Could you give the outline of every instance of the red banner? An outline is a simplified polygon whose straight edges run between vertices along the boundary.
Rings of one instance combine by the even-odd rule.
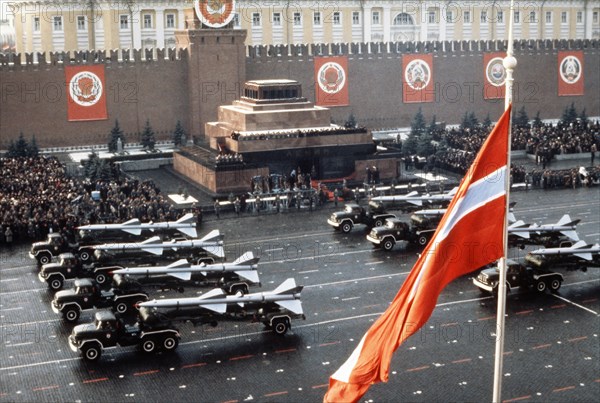
[[[339,56],[335,57],[314,57],[315,79],[315,105],[328,107],[335,106],[347,106],[349,102],[348,89],[348,77],[347,56]]]
[[[495,53],[484,53],[483,57],[484,77],[484,99],[501,99],[505,98],[505,89],[506,71],[503,65],[503,60],[506,55],[504,52],[497,52]]]
[[[404,55],[402,59],[403,67],[403,75],[402,79],[403,85],[403,103],[412,103],[433,102],[435,97],[434,91],[433,74],[433,59],[431,54],[418,54],[414,55]]]
[[[105,84],[104,65],[91,65],[89,66],[66,66],[65,70],[66,84],[68,121],[79,121],[104,120],[108,118],[107,113]]]
[[[563,96],[584,95],[584,67],[583,62],[584,58],[583,51],[558,51],[558,95]]]

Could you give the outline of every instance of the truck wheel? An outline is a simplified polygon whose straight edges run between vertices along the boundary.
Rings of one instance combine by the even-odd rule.
[[[103,272],[96,273],[95,280],[99,285],[104,285],[107,281],[108,280],[108,276]]]
[[[343,233],[348,233],[352,230],[353,224],[347,221],[345,223],[344,221],[340,227],[340,228]]]
[[[92,255],[88,249],[84,249],[79,252],[79,258],[80,258],[82,262],[88,262],[91,258]]]
[[[42,265],[50,263],[52,258],[50,254],[46,252],[39,254],[37,258],[38,262]]]
[[[123,314],[127,312],[128,308],[128,304],[124,302],[121,302],[115,305],[115,311],[121,314]]]
[[[377,227],[383,226],[383,220],[381,219],[376,219],[374,223],[374,226]]]
[[[142,340],[142,344],[141,346],[143,351],[147,353],[151,353],[155,351],[156,349],[156,341],[152,338],[144,338],[146,339]]]
[[[546,289],[546,284],[544,280],[538,280],[536,284],[536,290],[541,293],[545,291]]]
[[[63,286],[63,280],[61,277],[57,276],[49,278],[48,281],[48,285],[50,289],[56,291],[56,290],[60,290]]]
[[[64,320],[70,323],[74,323],[75,322],[79,319],[80,315],[80,310],[76,308],[68,308],[64,311],[63,312],[63,316]]]
[[[165,351],[174,351],[178,346],[179,341],[177,337],[169,335],[169,336],[165,337],[162,343],[162,346]]]
[[[418,245],[423,246],[423,247],[426,246],[429,240],[427,236],[425,235],[420,235],[417,241]]]
[[[83,358],[87,361],[94,362],[100,359],[101,355],[101,350],[102,352],[100,345],[96,343],[89,343],[81,349],[81,350]]]
[[[281,318],[283,319],[277,319],[273,321],[272,328],[275,333],[279,335],[283,335],[288,331],[289,327],[289,323],[287,319]]]
[[[383,241],[382,246],[384,250],[389,251],[393,249],[395,243],[393,239],[388,238]]]
[[[249,290],[248,289],[247,285],[236,285],[231,287],[231,294],[235,295],[236,294],[241,293],[242,296],[248,293]]]
[[[557,278],[550,280],[550,289],[554,292],[559,290],[561,286],[562,281],[558,278]]]

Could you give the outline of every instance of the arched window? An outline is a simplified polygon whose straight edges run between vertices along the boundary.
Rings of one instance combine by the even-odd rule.
[[[405,13],[400,13],[395,17],[393,21],[393,25],[414,25],[414,23],[413,19],[409,14]]]

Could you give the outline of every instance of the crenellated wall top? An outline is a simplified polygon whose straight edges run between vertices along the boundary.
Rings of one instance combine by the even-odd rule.
[[[107,65],[116,63],[123,64],[146,63],[163,63],[173,61],[179,62],[187,60],[188,54],[187,49],[169,48],[161,49],[135,49],[93,50],[50,52],[12,53],[0,53],[0,69],[36,68],[40,66],[56,66],[75,65],[96,64],[103,63]]]
[[[440,41],[410,42],[376,42],[297,44],[265,45],[248,46],[246,56],[250,59],[263,59],[296,57],[370,55],[386,54],[435,53],[493,52],[505,51],[507,47],[507,40],[487,41],[482,40],[478,41]],[[515,40],[514,45],[515,52],[526,52],[546,51],[600,49],[600,40],[577,40]]]

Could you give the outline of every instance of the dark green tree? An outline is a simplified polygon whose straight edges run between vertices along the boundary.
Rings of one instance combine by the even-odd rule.
[[[413,155],[417,153],[417,149],[418,137],[414,135],[410,134],[409,134],[407,138],[402,144],[402,151],[403,149],[405,155]]]
[[[490,116],[490,114],[488,113],[482,123],[482,126],[485,128],[490,128],[492,126],[492,122]]]
[[[576,109],[574,105],[574,103],[573,102],[570,106],[565,108],[561,121],[561,124],[565,125],[569,125],[577,120],[577,114]]]
[[[424,156],[426,157],[435,153],[435,148],[432,143],[433,137],[426,133],[418,138],[417,143],[417,154],[420,156]]]
[[[465,112],[461,122],[460,127],[463,130],[470,129],[470,122],[468,112]]]
[[[150,123],[148,118],[141,136],[141,145],[146,149],[153,151],[155,148],[155,144],[156,142],[153,130],[152,129]]]
[[[173,141],[175,146],[178,146],[182,144],[184,136],[185,136],[185,132],[182,125],[180,121],[178,119],[175,129],[173,133]]]
[[[581,125],[585,127],[588,125],[589,121],[586,111],[585,107],[579,115],[579,118]]]
[[[6,157],[11,158],[13,158],[17,156],[16,153],[16,145],[14,141],[15,140],[11,140],[8,147],[6,155]]]
[[[529,127],[529,118],[526,111],[524,106],[522,106],[519,110],[516,117],[513,120],[513,124],[516,126],[521,128],[525,128]]]
[[[24,138],[24,136],[22,132],[21,132],[15,144],[15,156],[18,157],[25,157],[29,154],[27,154],[28,148],[28,143]]]
[[[35,136],[36,135],[33,135],[30,142],[27,147],[27,156],[32,157],[37,157],[39,154],[39,150]]]
[[[542,127],[543,123],[540,117],[540,111],[537,111],[536,115],[533,121],[532,126],[536,128]]]
[[[125,144],[125,139],[124,134],[119,125],[119,124],[118,120],[115,120],[115,125],[111,131],[110,134],[108,144],[108,151],[111,152],[117,152],[117,141],[120,137],[123,147]]]
[[[479,122],[475,114],[475,112],[471,112],[468,117],[469,125],[469,126],[471,129],[476,128],[479,124]]]
[[[410,134],[418,137],[425,133],[427,128],[425,119],[421,109],[420,107],[418,111],[415,115],[411,124],[411,132]]]
[[[433,115],[432,119],[427,129],[427,133],[433,137],[434,139],[440,136],[438,136],[436,119],[436,115]]]
[[[357,122],[355,117],[353,113],[351,112],[347,120],[344,125],[347,128],[356,128],[357,126]]]

